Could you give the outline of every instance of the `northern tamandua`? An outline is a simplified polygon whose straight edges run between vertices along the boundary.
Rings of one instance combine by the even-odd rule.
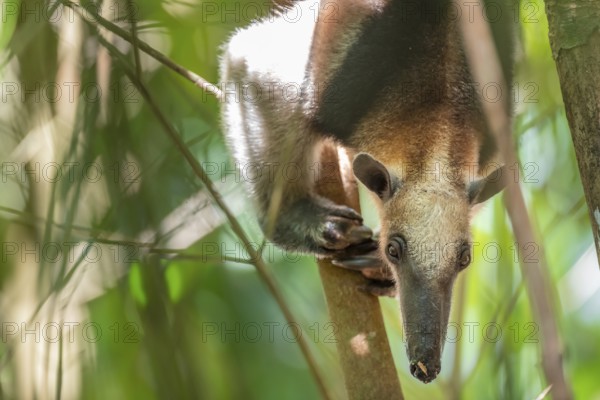
[[[270,172],[245,180],[256,203],[259,222],[267,237],[284,248],[334,257],[341,266],[369,269],[387,265],[392,279],[372,283],[373,292],[381,294],[391,287],[399,293],[411,373],[422,382],[430,382],[439,374],[455,276],[471,262],[469,222],[473,205],[487,199],[502,189],[499,165],[494,163],[497,152],[486,125],[461,43],[458,20],[464,17],[450,0],[423,0],[415,3],[404,0],[311,0],[292,3],[293,13],[283,13],[254,23],[234,34],[225,46],[220,69],[224,100],[222,116],[228,144],[238,165],[250,164],[267,167]],[[353,170],[356,177],[373,193],[379,208],[381,231],[378,240],[378,262],[373,262],[372,230],[362,224],[362,218],[353,210],[316,195],[313,190],[314,167],[321,145],[330,140],[355,152]],[[495,1],[505,12],[491,21],[506,77],[510,79],[511,19],[503,0]],[[301,172],[293,178],[282,173],[289,167]]]

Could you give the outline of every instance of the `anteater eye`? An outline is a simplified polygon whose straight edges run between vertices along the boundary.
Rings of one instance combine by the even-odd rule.
[[[459,266],[460,264],[461,269],[465,268],[470,264],[471,260],[471,258],[470,249],[468,245],[463,245],[459,261]]]
[[[403,255],[405,251],[406,247],[406,242],[401,236],[396,236],[391,238],[387,246],[387,254],[389,258],[393,261],[398,261]]]

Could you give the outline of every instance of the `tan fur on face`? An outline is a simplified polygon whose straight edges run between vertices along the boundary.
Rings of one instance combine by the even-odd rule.
[[[452,281],[460,269],[458,263],[462,244],[470,241],[469,226],[469,205],[465,194],[461,193],[450,187],[442,187],[437,190],[432,190],[431,185],[423,182],[411,182],[405,184],[390,201],[386,202],[382,210],[382,218],[387,222],[382,224],[381,238],[382,244],[387,243],[388,237],[400,235],[404,238],[407,244],[407,259],[400,268],[411,268],[414,275],[423,281],[425,285],[445,285]],[[402,279],[401,271],[398,278]]]
[[[411,268],[414,275],[428,285],[446,285],[454,279],[460,269],[458,263],[462,244],[470,242],[469,222],[470,218],[470,206],[467,195],[468,183],[476,177],[479,145],[478,136],[472,126],[450,118],[451,108],[443,105],[417,112],[392,117],[390,113],[379,112],[370,127],[362,126],[359,130],[364,135],[358,135],[354,145],[362,151],[366,151],[386,166],[391,174],[401,182],[401,186],[390,200],[380,205],[381,231],[381,248],[385,249],[389,236],[400,235],[407,241],[409,260],[401,268]]]

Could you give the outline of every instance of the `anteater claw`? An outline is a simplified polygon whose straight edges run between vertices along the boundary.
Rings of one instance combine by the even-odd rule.
[[[349,207],[343,206],[337,206],[336,208],[332,210],[331,215],[337,216],[357,221],[362,224],[363,219],[361,215],[353,209]]]
[[[368,239],[370,239],[373,233],[371,229],[369,227],[362,225],[352,229],[349,233],[349,238],[352,243],[359,243]]]
[[[331,264],[344,268],[354,270],[363,271],[364,269],[379,268],[381,261],[379,257],[374,255],[364,255],[346,259],[333,259]]]
[[[355,246],[350,247],[332,260],[332,264],[339,267],[360,272],[364,277],[368,279],[368,284],[359,289],[377,296],[384,296],[395,297],[397,292],[392,272],[386,264],[381,259],[377,251],[377,243],[370,239],[368,242]],[[363,250],[362,254],[357,249]]]

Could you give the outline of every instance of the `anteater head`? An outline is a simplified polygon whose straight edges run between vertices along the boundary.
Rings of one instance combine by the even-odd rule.
[[[408,173],[399,171],[397,166],[386,166],[368,154],[360,153],[354,158],[353,169],[358,179],[381,200],[381,221],[380,246],[381,256],[392,270],[398,285],[408,355],[412,375],[426,383],[435,379],[441,368],[441,355],[444,344],[450,309],[453,283],[459,272],[468,266],[471,261],[471,245],[469,221],[473,205],[487,199],[502,189],[502,170],[495,171],[486,178],[477,180],[469,179],[467,172],[459,168],[452,174],[420,173]]]

